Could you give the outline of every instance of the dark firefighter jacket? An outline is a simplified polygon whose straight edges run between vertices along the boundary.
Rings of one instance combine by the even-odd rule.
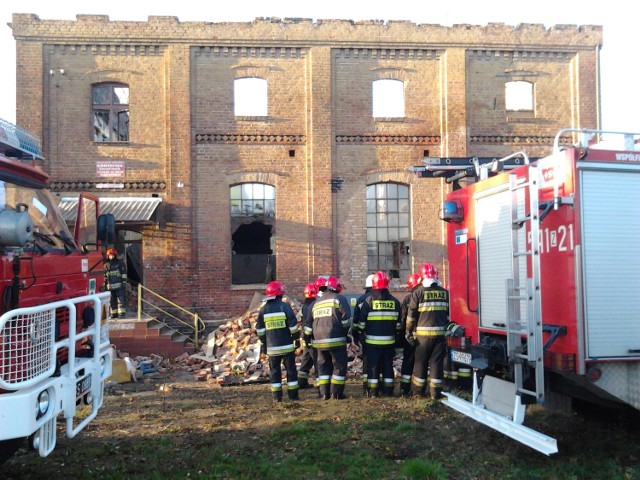
[[[408,307],[408,312],[406,322],[406,334],[407,338],[426,337],[435,337],[444,336],[446,332],[446,328],[449,322],[449,292],[435,283],[428,287],[421,286],[415,289],[411,294]]]
[[[364,322],[364,326],[362,330],[364,334],[364,341],[367,345],[377,347],[394,347],[396,340],[396,335],[400,328],[400,319],[401,303],[385,289],[383,290],[374,290],[372,295],[366,298],[361,308],[360,315],[360,323]]]
[[[325,350],[346,346],[350,315],[350,308],[345,297],[329,290],[327,290],[318,295],[311,308],[311,312],[305,319],[304,331],[305,335],[305,340],[313,338],[313,345],[316,349]]]
[[[127,280],[126,268],[123,262],[117,258],[106,262],[105,262],[103,267],[105,284],[105,288],[108,290],[116,290],[123,287]]]
[[[267,355],[272,356],[279,355],[283,355],[294,351],[294,341],[300,337],[299,329],[296,317],[290,305],[282,300],[282,297],[269,297],[260,309],[256,323],[256,331],[262,343],[267,345]]]

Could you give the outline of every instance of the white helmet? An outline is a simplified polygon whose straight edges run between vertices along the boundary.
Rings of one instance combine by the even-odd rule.
[[[372,275],[367,276],[365,283],[365,288],[372,288],[373,286],[373,280],[374,274],[370,274]]]

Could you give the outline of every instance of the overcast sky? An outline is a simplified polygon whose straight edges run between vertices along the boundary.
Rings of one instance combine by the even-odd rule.
[[[220,0],[181,0],[177,1],[149,0],[110,0],[103,2],[89,2],[77,0],[0,0],[0,50],[3,62],[2,74],[0,78],[0,118],[15,122],[15,44],[11,30],[6,24],[11,22],[12,13],[32,13],[43,19],[75,19],[77,14],[105,14],[112,20],[146,21],[149,15],[177,16],[181,21],[206,21],[217,22],[230,21],[247,22],[259,17],[330,19],[344,19],[409,20],[419,24],[424,23],[446,25],[461,24],[485,25],[489,23],[503,23],[516,26],[520,23],[540,23],[548,27],[559,24],[582,25],[602,25],[604,29],[604,44],[601,54],[601,76],[602,126],[604,130],[640,132],[640,38],[637,15],[629,9],[630,2],[619,0],[600,1],[544,0],[521,2],[510,0],[453,0],[437,2],[433,0],[317,0],[244,0],[224,2]]]

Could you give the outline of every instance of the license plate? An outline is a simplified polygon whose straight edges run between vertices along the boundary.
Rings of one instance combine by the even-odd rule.
[[[451,352],[451,357],[452,361],[465,364],[470,365],[472,360],[472,356],[471,353],[464,352],[453,350]]]
[[[90,374],[76,383],[76,397],[79,397],[85,393],[89,390],[91,386],[91,382],[92,378]]]

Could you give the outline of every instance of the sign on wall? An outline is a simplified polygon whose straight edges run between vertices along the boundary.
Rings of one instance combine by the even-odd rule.
[[[103,178],[121,178],[125,176],[125,161],[96,161],[96,176]]]

